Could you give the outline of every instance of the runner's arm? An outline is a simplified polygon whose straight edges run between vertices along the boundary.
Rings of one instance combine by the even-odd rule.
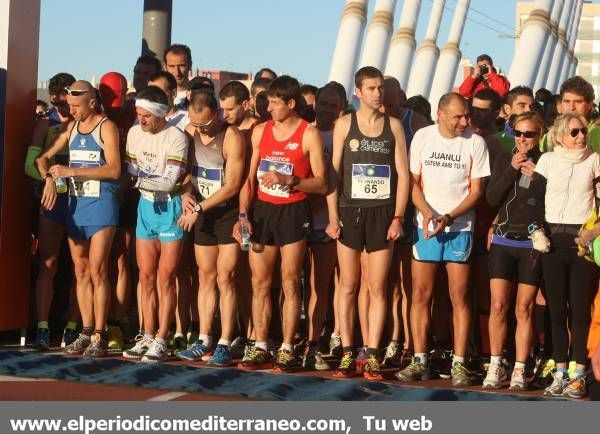
[[[308,151],[311,169],[313,176],[309,178],[301,179],[294,189],[302,192],[323,195],[327,192],[326,172],[322,140],[319,132],[315,127],[309,126],[305,130],[302,147]]]
[[[256,193],[256,179],[260,156],[260,152],[259,147],[265,125],[264,123],[254,127],[251,138],[252,148],[252,152],[247,177],[242,186],[239,196],[239,212],[248,215],[252,202]]]
[[[397,120],[393,118],[390,118],[390,122],[395,139],[395,163],[397,175],[397,183],[395,207],[394,215],[404,217],[405,209],[409,198],[410,180],[408,169],[407,152],[406,147],[404,130],[402,124]]]
[[[350,125],[349,116],[347,115],[338,120],[334,127],[333,140],[332,157],[330,174],[333,187],[326,198],[328,208],[329,220],[329,224],[339,228],[339,221],[338,204],[339,190],[341,182],[341,174],[344,140],[349,131]]]
[[[43,153],[35,160],[35,164],[43,180],[50,169],[50,160],[66,146],[67,146],[69,134],[75,121],[71,121],[65,129],[60,133]],[[39,139],[43,125],[41,124],[36,124],[36,128],[34,131],[34,140]],[[47,132],[48,128],[46,124],[44,137]]]
[[[136,187],[144,190],[160,192],[173,192],[178,182],[181,182],[182,175],[184,175],[187,164],[187,153],[188,145],[187,136],[181,134],[171,146],[171,150],[167,156],[167,161],[164,173],[162,175],[146,173],[138,169],[138,180]]]
[[[461,203],[448,214],[454,219],[461,216],[465,214],[475,207],[477,203],[484,194],[485,188],[485,178],[473,178],[471,180],[469,193]]]

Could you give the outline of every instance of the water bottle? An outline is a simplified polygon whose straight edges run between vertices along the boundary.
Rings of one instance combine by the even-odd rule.
[[[521,187],[525,189],[527,189],[530,187],[531,179],[530,177],[524,174],[522,174],[519,181],[519,187]],[[528,161],[532,161],[532,159],[528,157]]]
[[[241,237],[242,238],[241,243],[241,250],[244,251],[249,251],[250,245],[250,234],[247,226],[245,222],[247,218],[245,213],[240,213],[239,216],[240,227]]]
[[[68,189],[67,183],[65,178],[58,178],[55,180],[55,184],[57,193],[66,193]]]

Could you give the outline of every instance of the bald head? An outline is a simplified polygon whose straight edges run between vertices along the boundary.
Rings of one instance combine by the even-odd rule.
[[[463,107],[467,107],[467,103],[465,99],[459,94],[454,92],[449,93],[445,94],[440,98],[438,105],[438,110],[445,111],[452,105],[458,105]]]
[[[96,112],[96,90],[88,81],[80,80],[75,82],[68,88],[67,97],[67,102],[69,105],[71,114],[76,121],[83,121]]]

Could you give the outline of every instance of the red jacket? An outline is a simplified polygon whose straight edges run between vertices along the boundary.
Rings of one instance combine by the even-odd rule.
[[[489,87],[498,93],[503,99],[510,89],[510,84],[506,77],[499,75],[493,70],[489,74],[487,80],[480,79],[476,79],[471,76],[467,76],[459,88],[459,93],[467,99],[472,99],[474,95],[480,90]]]

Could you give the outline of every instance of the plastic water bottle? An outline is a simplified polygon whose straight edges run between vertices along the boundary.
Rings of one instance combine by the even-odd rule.
[[[530,187],[531,179],[530,177],[524,174],[522,174],[519,181],[519,187],[521,187],[525,189],[527,189]],[[532,161],[532,159],[528,157],[528,161]]]
[[[66,193],[68,189],[67,183],[65,178],[58,178],[55,180],[55,184],[57,193]]]
[[[245,222],[246,218],[246,214],[242,213],[240,213],[239,217],[241,237],[242,238],[241,245],[241,250],[244,251],[249,251],[250,245],[250,234],[247,226]]]

